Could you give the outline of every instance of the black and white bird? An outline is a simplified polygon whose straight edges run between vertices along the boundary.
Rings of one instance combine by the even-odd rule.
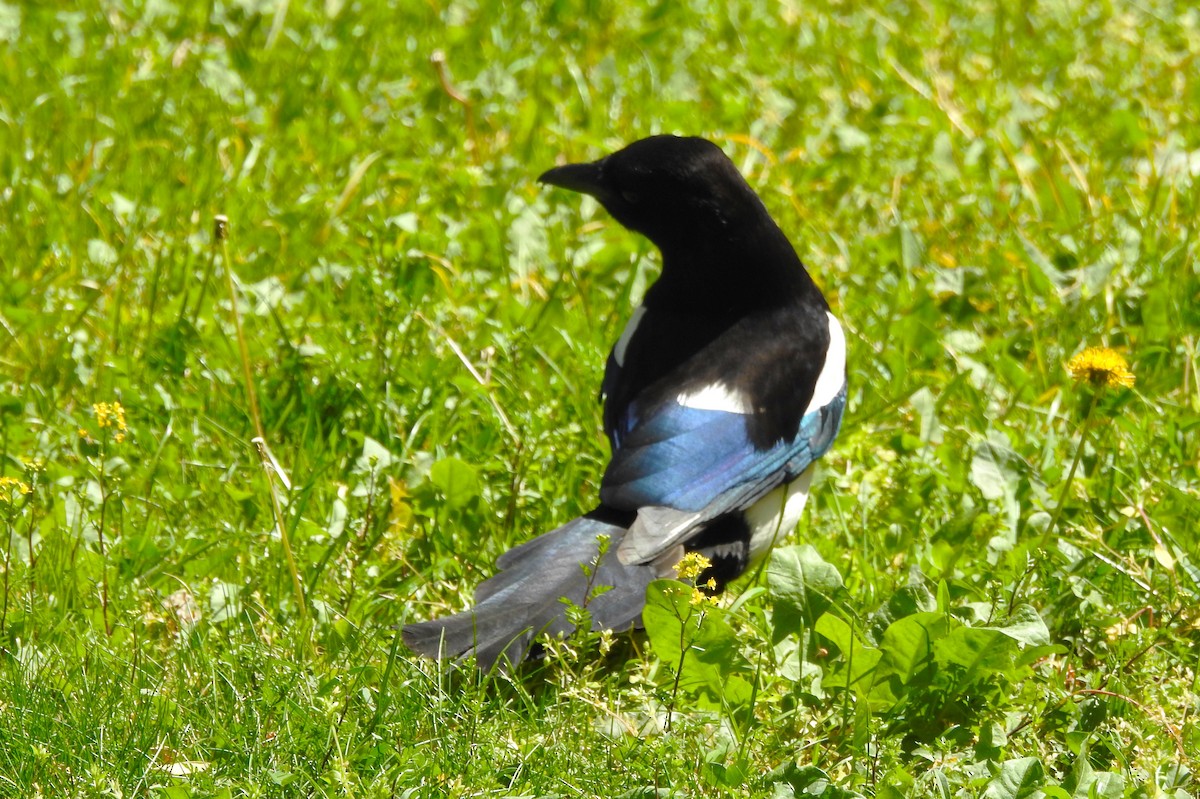
[[[781,229],[723,151],[707,139],[664,136],[645,138],[594,162],[559,166],[541,174],[540,182],[591,195],[623,226],[646,236],[662,251],[662,269],[611,351],[602,384],[603,425],[613,450],[594,510],[503,554],[498,562],[500,572],[478,586],[475,608],[449,617],[405,626],[402,639],[412,650],[431,657],[474,656],[484,669],[503,658],[515,665],[527,656],[537,635],[570,633],[564,600],[588,609],[595,629],[623,630],[640,625],[646,587],[654,579],[672,575],[682,555],[695,550],[712,562],[697,584],[713,579],[718,589],[744,572],[796,526],[807,498],[814,462],[828,450],[838,432],[846,398],[845,340],[842,328]],[[608,548],[597,564],[599,536],[608,536]]]

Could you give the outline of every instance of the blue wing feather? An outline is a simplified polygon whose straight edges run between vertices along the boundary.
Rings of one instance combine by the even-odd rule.
[[[763,490],[795,478],[830,447],[839,427],[845,400],[845,389],[829,404],[804,416],[794,438],[761,450],[749,440],[745,415],[725,411],[689,408],[670,401],[616,437],[620,441],[601,486],[601,499],[607,505],[624,509],[663,506],[692,513],[703,511],[706,518],[733,508],[714,508],[713,503],[724,497],[739,505],[736,497],[746,497],[748,505]]]

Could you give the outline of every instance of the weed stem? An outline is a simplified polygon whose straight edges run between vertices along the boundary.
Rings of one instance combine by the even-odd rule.
[[[1090,420],[1097,405],[1100,392],[1096,391],[1093,395],[1086,414],[1081,424],[1081,430],[1079,442],[1068,474],[1061,488],[1056,508],[1049,524],[1043,534],[1042,539],[1043,547],[1053,533],[1061,516],[1071,486],[1085,448],[1090,427]]]
[[[218,214],[214,219],[213,239],[215,244],[220,243],[230,299],[248,403],[256,434],[253,442],[257,449],[270,491],[275,522],[292,582],[296,602],[301,618],[307,620],[308,615],[303,586],[300,577],[284,519],[273,467],[267,445],[251,369],[248,349],[241,320],[234,276],[228,248],[228,218]]]

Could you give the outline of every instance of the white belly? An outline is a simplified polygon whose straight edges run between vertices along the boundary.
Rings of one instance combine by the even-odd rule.
[[[744,512],[750,531],[749,560],[753,563],[762,558],[770,548],[787,536],[799,522],[808,497],[813,471],[812,465],[791,483],[777,487]]]

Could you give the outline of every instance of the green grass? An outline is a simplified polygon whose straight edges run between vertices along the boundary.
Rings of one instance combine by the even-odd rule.
[[[5,538],[0,654],[0,795],[9,796],[746,796],[1190,796],[1200,794],[1198,667],[1200,586],[1200,264],[1200,14],[1184,2],[985,1],[634,4],[604,0],[427,3],[117,0],[105,3],[0,3],[0,474],[32,487],[0,502]],[[708,617],[722,622],[737,679],[715,687],[698,670],[643,636],[575,639],[517,677],[448,673],[397,646],[396,625],[465,607],[501,551],[590,507],[607,454],[595,398],[605,354],[656,269],[656,253],[589,202],[539,189],[533,177],[563,159],[591,158],[654,131],[705,134],[727,149],[783,226],[850,331],[850,402],[841,438],[826,458],[794,551]],[[230,217],[229,250],[266,440],[291,485],[279,488],[304,600],[297,600],[256,446],[221,255],[210,234],[216,213]],[[1103,392],[1065,494],[1093,392],[1071,382],[1063,363],[1083,346],[1104,344],[1124,352],[1138,381],[1133,390]],[[92,405],[118,400],[126,410],[126,440],[99,424]],[[430,57],[438,50],[463,105],[444,89]],[[787,595],[788,575],[818,592]]]

